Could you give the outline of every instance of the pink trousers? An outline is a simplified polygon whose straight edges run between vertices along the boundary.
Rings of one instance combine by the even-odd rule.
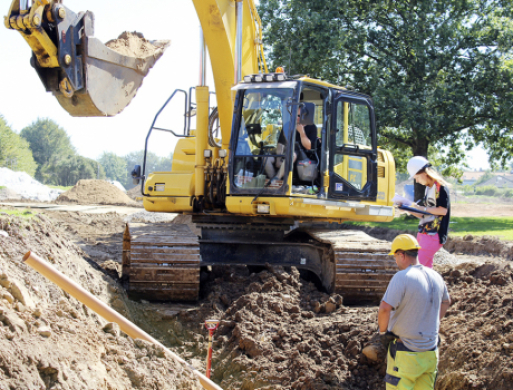
[[[434,256],[439,249],[443,247],[443,245],[439,243],[439,234],[430,235],[423,233],[417,233],[417,240],[421,248],[418,253],[418,258],[420,263],[426,267],[433,268],[433,260]]]

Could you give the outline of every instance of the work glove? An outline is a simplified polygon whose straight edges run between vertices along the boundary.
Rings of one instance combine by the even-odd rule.
[[[381,333],[377,331],[365,345],[362,352],[369,360],[374,361],[384,361],[386,358],[390,342],[391,342],[398,337],[391,332],[385,332]]]
[[[394,332],[387,331],[384,333],[380,333],[380,340],[383,345],[386,349],[388,351],[389,346],[391,342],[399,338],[398,337],[398,336],[393,333]]]

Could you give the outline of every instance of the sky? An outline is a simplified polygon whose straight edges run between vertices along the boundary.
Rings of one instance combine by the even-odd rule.
[[[175,89],[187,90],[199,83],[199,23],[192,1],[186,0],[105,1],[95,0],[82,1],[74,0],[65,0],[64,5],[76,13],[89,10],[95,14],[95,37],[104,42],[116,38],[124,31],[139,31],[149,40],[171,39],[171,44],[164,54],[150,71],[134,99],[121,113],[114,117],[86,118],[75,118],[70,116],[50,93],[46,92],[36,72],[30,65],[31,50],[18,32],[0,26],[0,47],[4,55],[0,64],[0,112],[12,129],[18,132],[39,118],[50,118],[66,130],[79,154],[96,160],[104,152],[112,152],[120,156],[143,149],[147,134],[155,115]],[[156,125],[181,132],[183,128],[183,101],[176,98],[164,111]],[[150,140],[149,150],[161,156],[167,156],[173,152],[177,139],[168,133],[154,132]],[[483,149],[478,148],[468,154],[467,162],[471,169],[488,168],[488,156]],[[0,9],[1,17],[7,14],[10,0],[2,3],[5,8]],[[210,71],[206,80],[213,91],[213,79]]]

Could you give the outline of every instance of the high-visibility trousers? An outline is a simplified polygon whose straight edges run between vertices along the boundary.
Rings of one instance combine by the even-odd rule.
[[[437,374],[438,352],[437,347],[434,351],[418,352],[413,352],[407,349],[404,345],[394,340],[390,345],[387,358],[387,373],[385,379],[387,390],[433,390],[435,383]]]

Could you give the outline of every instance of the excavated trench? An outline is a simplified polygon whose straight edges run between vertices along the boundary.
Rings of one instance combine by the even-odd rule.
[[[33,278],[46,305],[39,317],[18,300],[0,279],[3,296],[10,293],[13,299],[2,299],[0,326],[0,343],[5,343],[1,350],[12,348],[13,340],[21,346],[30,341],[40,352],[25,356],[20,352],[19,369],[7,369],[10,360],[7,354],[0,354],[0,389],[21,388],[20,383],[28,383],[31,373],[48,388],[110,388],[89,386],[84,378],[89,377],[119,389],[174,388],[164,383],[169,377],[178,388],[194,388],[193,379],[182,369],[174,367],[182,376],[172,376],[170,364],[149,346],[135,343],[121,334],[104,331],[105,324],[64,294],[27,270],[16,270],[23,251],[33,245],[62,269],[78,267],[77,278],[112,306],[193,365],[203,370],[208,336],[203,324],[206,319],[219,319],[221,323],[215,335],[212,378],[224,389],[384,389],[385,361],[368,361],[361,352],[376,330],[377,305],[345,305],[341,296],[322,292],[310,279],[293,268],[289,271],[281,268],[250,269],[243,267],[215,268],[205,275],[200,301],[193,305],[130,301],[121,289],[117,279],[120,268],[123,218],[115,214],[93,215],[55,212],[29,222],[1,215],[2,227],[10,237],[0,237],[0,266],[6,279]],[[437,267],[447,282],[454,302],[442,323],[441,332],[444,340],[440,352],[440,374],[436,389],[513,389],[513,317],[513,274],[510,262],[511,246],[496,238],[467,238],[454,240],[456,256],[442,252]],[[65,336],[68,341],[83,338],[82,346],[74,342],[73,347],[82,357],[72,364],[71,353],[60,339]],[[367,232],[382,238],[393,238],[397,232],[375,229]],[[40,341],[39,329],[46,325],[55,333]],[[17,317],[25,323],[25,328],[16,332]],[[482,248],[493,248],[493,255],[482,255]],[[51,350],[49,361],[43,362],[46,350]],[[65,310],[59,307],[65,304],[71,307]],[[29,288],[28,295],[37,294]],[[77,384],[66,378],[76,378]]]

